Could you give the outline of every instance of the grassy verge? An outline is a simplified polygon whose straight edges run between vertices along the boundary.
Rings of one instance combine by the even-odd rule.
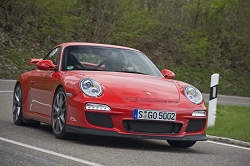
[[[217,106],[216,119],[215,126],[207,128],[207,134],[221,137],[225,137],[239,140],[244,141],[250,142],[250,132],[249,128],[250,124],[250,107],[244,106],[233,106],[223,105],[219,105]]]

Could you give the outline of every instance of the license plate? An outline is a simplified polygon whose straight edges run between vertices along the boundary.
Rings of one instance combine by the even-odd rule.
[[[156,120],[171,121],[175,121],[176,119],[176,113],[174,112],[161,111],[147,110],[142,110],[134,109],[133,116],[134,119],[138,119],[151,120]]]

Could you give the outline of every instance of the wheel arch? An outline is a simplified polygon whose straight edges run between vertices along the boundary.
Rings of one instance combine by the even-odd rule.
[[[13,95],[13,99],[15,95],[15,91],[18,85],[20,85],[22,94],[22,99],[23,111],[25,115],[25,111],[26,112],[24,108],[26,107],[24,105],[27,99],[27,95],[28,93],[24,86],[23,85],[22,81],[18,80],[17,80],[14,86]]]
[[[17,80],[14,86],[13,93],[13,98],[15,94],[16,87],[20,84],[20,85],[22,89],[22,85],[20,81],[18,80]],[[22,93],[23,93],[23,92],[22,91]]]
[[[56,85],[58,86],[56,87],[53,95],[53,99],[52,104],[54,102],[55,96],[58,90],[61,88],[66,89],[62,86],[64,85],[58,84],[60,85]]]
[[[59,86],[58,84],[55,90],[55,94],[60,88],[64,88],[63,85],[59,84]]]
[[[22,83],[19,81],[21,80],[17,80],[14,87],[15,89],[17,85]]]
[[[15,85],[14,86],[14,91],[18,85],[20,85],[22,90],[22,102],[24,107],[22,108],[24,108],[24,112],[26,112],[25,108],[25,104],[27,101],[30,88],[29,83],[28,85],[28,80],[23,78],[21,75],[16,81]]]

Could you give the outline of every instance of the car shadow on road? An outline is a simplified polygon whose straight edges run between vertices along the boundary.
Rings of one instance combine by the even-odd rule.
[[[175,153],[203,153],[198,150],[193,148],[194,147],[188,148],[176,148],[172,147],[168,144],[166,140],[141,139],[133,138],[116,137],[104,136],[97,135],[81,134],[77,134],[71,133],[70,135],[69,133],[69,138],[65,140],[60,140],[63,141],[67,141],[76,144],[80,145],[78,144],[93,146],[112,148],[123,149],[130,149],[134,150],[151,151],[168,152]],[[52,136],[53,134],[52,130],[50,125],[42,124],[36,129],[48,134]]]
[[[81,144],[94,146],[98,146],[111,148],[128,149],[137,150],[148,151],[169,152],[173,152],[180,153],[178,152],[187,153],[201,153],[191,148],[176,148],[172,147],[168,144],[166,140],[162,140],[144,139],[131,138],[115,137],[104,136],[90,135],[85,134],[77,135],[73,134],[69,141],[73,142],[77,144]]]

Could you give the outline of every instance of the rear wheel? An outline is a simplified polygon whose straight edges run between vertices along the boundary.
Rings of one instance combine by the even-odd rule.
[[[195,141],[179,141],[171,140],[167,140],[168,143],[173,147],[182,148],[186,148],[191,147],[197,142]]]
[[[66,96],[65,92],[63,88],[59,88],[54,98],[52,112],[51,120],[52,122],[52,129],[54,134],[56,138],[63,139],[65,139],[67,136],[67,134],[65,130],[66,128],[66,112],[67,105]]]
[[[12,111],[13,115],[13,122],[17,125],[23,126],[21,125],[23,125],[36,127],[40,125],[40,122],[35,121],[31,120],[30,121],[26,120],[24,120],[23,116],[22,99],[22,88],[20,82],[15,88],[13,98],[13,107]]]
[[[17,125],[23,125],[25,124],[23,120],[22,104],[22,89],[20,84],[18,84],[15,88],[13,98],[13,107],[12,111],[13,115],[13,122]]]

